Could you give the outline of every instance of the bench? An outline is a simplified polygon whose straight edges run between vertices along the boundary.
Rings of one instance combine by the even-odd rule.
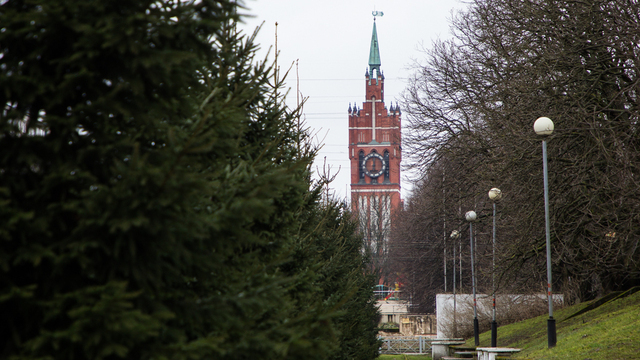
[[[461,345],[465,343],[463,339],[454,338],[456,339],[435,339],[431,342],[432,356],[432,360],[439,360],[444,357],[448,357],[451,355],[448,347],[456,345]]]
[[[477,347],[477,352],[478,360],[496,360],[496,356],[509,356],[513,354],[521,351],[521,349],[512,348],[490,347]]]
[[[455,347],[451,349],[455,350],[454,351],[454,354],[459,357],[462,358],[473,358],[476,356],[476,352],[474,351],[456,351]]]
[[[454,351],[467,352],[473,352],[475,355],[476,351],[476,347],[474,346],[463,346],[457,345],[455,346],[451,346],[451,349]]]

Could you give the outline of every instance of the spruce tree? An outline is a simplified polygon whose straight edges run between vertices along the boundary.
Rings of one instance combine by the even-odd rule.
[[[348,226],[309,226],[320,208],[316,192],[310,192],[310,165],[315,152],[304,144],[306,133],[297,126],[299,111],[287,109],[279,93],[280,84],[264,61],[256,61],[254,39],[236,31],[237,7],[233,1],[164,2],[142,1],[128,2],[44,1],[37,3],[10,0],[0,5],[0,184],[0,311],[0,356],[8,358],[91,359],[118,358],[199,359],[281,359],[326,358],[335,354],[334,336],[342,336],[341,347],[360,341],[351,329],[366,329],[365,343],[371,348],[370,284],[362,270],[357,238]],[[350,304],[365,305],[368,315],[351,319]],[[317,257],[318,246],[334,247],[332,259]],[[330,224],[345,222],[344,214],[333,212]],[[348,252],[336,245],[348,242]],[[340,282],[332,296],[328,289]],[[299,266],[290,266],[299,255]]]
[[[309,205],[303,215],[303,221],[300,234],[296,242],[293,255],[283,269],[289,273],[305,274],[309,281],[299,283],[291,294],[302,309],[320,308],[332,325],[329,341],[330,353],[318,358],[329,359],[372,359],[377,357],[380,345],[377,336],[378,309],[372,292],[376,278],[369,268],[370,260],[363,250],[363,240],[357,231],[357,223],[345,204],[326,199],[321,200],[321,192],[326,183],[321,181],[308,196]]]

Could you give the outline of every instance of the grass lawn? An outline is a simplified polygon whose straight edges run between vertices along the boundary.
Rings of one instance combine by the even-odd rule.
[[[431,356],[423,355],[380,355],[378,359],[381,360],[431,360]]]
[[[520,358],[554,360],[614,359],[618,360],[633,359],[640,359],[640,290],[627,296],[604,302],[601,306],[592,306],[597,300],[561,309],[554,313],[557,330],[557,344],[555,348],[548,350],[547,341],[547,315],[504,326],[498,327],[498,347],[513,347],[523,349],[513,358]],[[480,346],[490,346],[490,331],[480,335]],[[469,339],[466,345],[473,345],[473,339]],[[591,304],[592,310],[579,312],[587,309]]]
[[[504,326],[498,327],[498,347],[513,347],[523,349],[513,359],[523,358],[537,360],[561,360],[610,359],[621,360],[640,359],[640,288],[635,288],[621,295],[613,293],[604,298],[560,309],[554,312],[557,330],[557,346],[550,350],[547,346],[547,315]],[[379,360],[432,360],[428,355],[380,355]],[[480,347],[490,347],[490,332],[480,333]],[[473,346],[473,339],[468,339],[466,346]]]

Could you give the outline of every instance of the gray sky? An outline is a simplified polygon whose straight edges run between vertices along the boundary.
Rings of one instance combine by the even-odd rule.
[[[406,85],[406,78],[411,74],[409,67],[415,61],[424,59],[422,48],[430,48],[434,40],[451,37],[449,21],[453,11],[462,9],[467,6],[459,0],[335,0],[311,1],[307,0],[246,0],[247,12],[255,18],[246,18],[244,28],[251,31],[264,22],[257,41],[261,46],[263,55],[275,42],[275,22],[279,23],[277,29],[278,64],[283,74],[297,59],[300,94],[308,98],[304,108],[304,117],[308,126],[316,136],[316,142],[323,145],[315,164],[321,169],[325,157],[332,174],[339,173],[331,187],[336,197],[348,200],[350,177],[348,153],[348,106],[356,102],[361,109],[365,94],[364,74],[367,68],[373,21],[372,11],[382,11],[385,15],[376,19],[382,70],[385,76],[385,103],[387,108],[398,100]],[[292,107],[296,106],[296,69],[294,65],[287,79],[287,86],[292,89],[286,103]],[[402,198],[406,199],[411,189],[410,174],[403,172]],[[272,48],[269,59],[274,60]],[[404,156],[402,161],[406,164],[408,158]],[[407,123],[404,114],[402,123]]]

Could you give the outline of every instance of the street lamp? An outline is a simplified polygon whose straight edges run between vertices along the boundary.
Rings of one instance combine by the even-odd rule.
[[[495,255],[496,233],[496,202],[500,200],[502,196],[501,190],[497,188],[492,188],[488,194],[489,198],[493,201],[493,256],[492,263],[493,267],[492,274],[492,285],[493,301],[491,329],[491,347],[497,347],[497,332],[496,309],[495,279]]]
[[[453,337],[456,338],[457,336],[457,330],[456,307],[456,263],[455,265],[456,257],[456,240],[460,238],[460,234],[457,230],[453,230],[450,235],[450,237],[453,241],[453,298],[454,302],[453,319]]]
[[[475,346],[479,346],[479,327],[477,315],[476,287],[474,255],[473,231],[472,224],[476,220],[477,216],[474,211],[468,211],[465,215],[465,219],[469,222],[470,226],[470,243],[471,251],[470,249],[471,259],[472,281],[473,296],[474,316],[474,332]]]
[[[539,135],[544,136],[542,141],[543,157],[544,198],[545,206],[545,222],[546,242],[547,264],[548,292],[549,318],[547,323],[548,337],[548,348],[552,348],[555,347],[557,341],[555,320],[553,316],[552,282],[551,263],[550,232],[549,209],[548,182],[547,150],[546,137],[552,134],[554,129],[554,125],[552,120],[546,117],[539,117],[534,124],[534,131]]]

